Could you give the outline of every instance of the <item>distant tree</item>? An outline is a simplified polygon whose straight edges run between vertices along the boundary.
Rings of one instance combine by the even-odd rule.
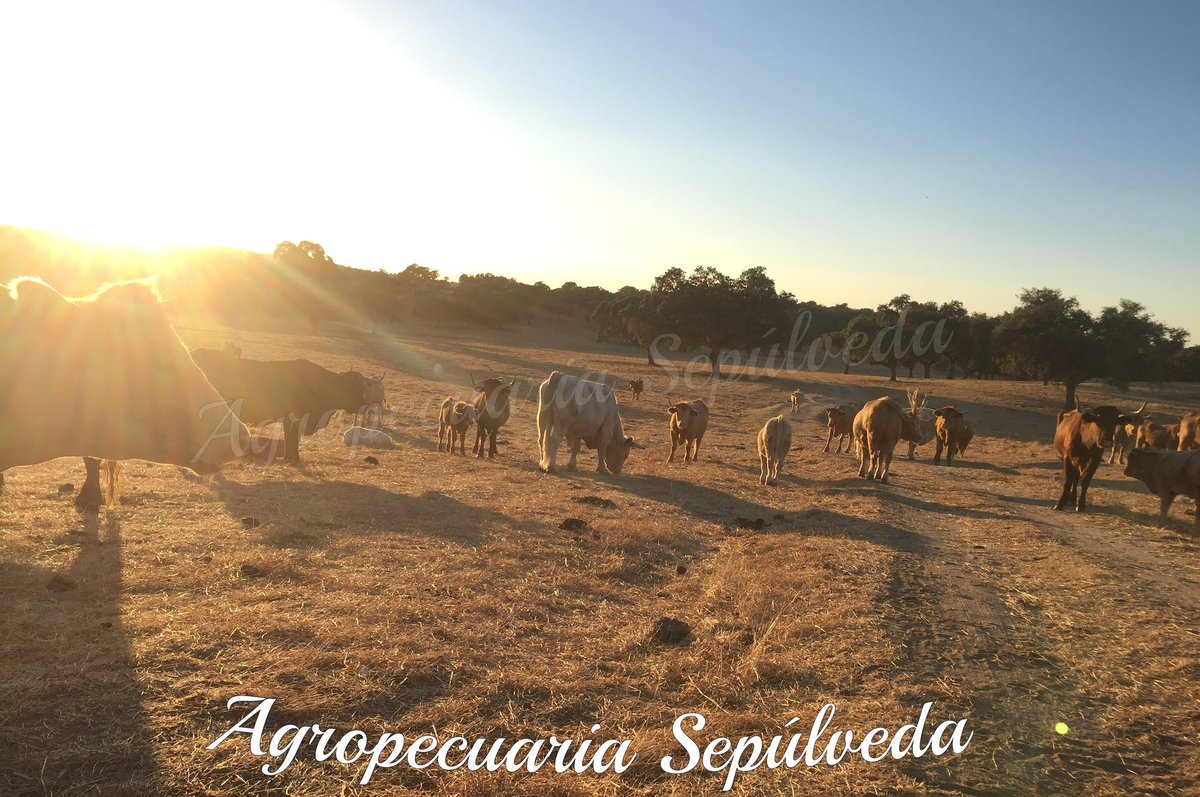
[[[294,309],[309,320],[313,334],[318,334],[320,321],[335,316],[339,307],[339,267],[320,244],[307,241],[296,243],[285,241],[275,247],[273,258],[281,292]]]
[[[1173,378],[1178,381],[1195,382],[1200,382],[1200,345],[1195,345],[1182,349],[1173,359]]]
[[[1121,388],[1136,380],[1161,380],[1170,373],[1172,361],[1183,349],[1187,334],[1159,323],[1139,303],[1122,300],[1118,307],[1105,307],[1096,319],[1082,309],[1075,298],[1066,298],[1057,290],[1043,288],[1022,291],[1020,304],[1001,319],[995,330],[995,339],[1001,353],[1001,362],[1007,372],[1018,376],[1063,382],[1065,390],[1064,407],[1075,407],[1077,386],[1091,379],[1099,379]]]
[[[954,379],[958,369],[965,369],[969,360],[972,344],[972,332],[970,315],[961,301],[955,300],[940,305],[937,309],[937,320],[944,324],[945,338],[946,343],[943,350],[935,356],[945,368],[948,379]]]
[[[965,323],[966,335],[961,337],[968,342],[964,368],[968,373],[973,373],[980,379],[991,379],[996,371],[995,331],[1000,319],[983,313],[973,313]],[[955,342],[952,338],[951,345]]]

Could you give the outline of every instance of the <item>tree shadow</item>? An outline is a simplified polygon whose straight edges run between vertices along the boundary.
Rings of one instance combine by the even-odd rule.
[[[137,674],[130,635],[120,615],[122,550],[119,519],[109,512],[102,522],[97,515],[84,515],[76,560],[64,574],[32,564],[0,561],[0,598],[5,608],[0,617],[0,712],[7,739],[0,746],[0,791],[3,795],[104,793],[154,796],[163,793],[152,732]]]

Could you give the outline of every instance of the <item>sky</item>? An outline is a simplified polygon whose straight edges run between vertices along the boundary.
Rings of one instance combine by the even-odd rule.
[[[1162,321],[1200,335],[1200,4],[1189,2],[827,2],[729,3],[221,0],[192,4],[118,0],[101,3],[48,0],[0,6],[0,79],[5,99],[0,132],[0,222],[133,246],[214,245],[270,252],[280,240],[316,240],[340,264],[397,270],[414,261],[447,274],[491,272],[529,281],[646,287],[668,267],[712,266],[732,275],[758,265],[800,298],[870,307],[901,293],[994,313],[1013,307],[1022,288],[1058,287],[1093,311],[1127,298],[1142,302]]]

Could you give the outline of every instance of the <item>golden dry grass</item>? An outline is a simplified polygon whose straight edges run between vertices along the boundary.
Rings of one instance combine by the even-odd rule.
[[[1101,466],[1086,517],[1051,511],[1059,479],[1050,442],[1060,388],[1002,382],[907,380],[806,373],[711,384],[701,373],[671,398],[706,398],[713,415],[697,464],[668,463],[666,374],[627,350],[600,346],[572,330],[518,330],[496,335],[427,331],[401,338],[313,337],[276,330],[227,330],[184,319],[179,333],[193,347],[237,340],[254,359],[307,357],[329,367],[386,373],[397,450],[349,451],[333,431],[302,442],[303,468],[240,462],[210,480],[158,465],[127,463],[124,502],[96,518],[79,517],[58,486],[83,479],[79,461],[61,460],[9,472],[0,514],[0,793],[65,795],[422,794],[692,795],[720,793],[716,776],[663,776],[656,761],[675,750],[669,727],[679,713],[702,711],[713,735],[774,734],[794,715],[805,724],[826,701],[838,705],[838,728],[898,727],[932,699],[938,719],[967,717],[975,739],[960,757],[746,773],[734,789],[740,794],[1091,795],[1196,793],[1200,770],[1200,552],[1189,533],[1191,501],[1179,501],[1169,530],[1155,528],[1157,500],[1115,466]],[[281,777],[263,777],[243,738],[203,749],[241,715],[224,704],[238,693],[276,697],[273,721],[411,734],[581,737],[597,721],[604,737],[632,738],[639,762],[623,776],[380,771],[368,788],[356,785],[362,767],[318,764],[304,755]],[[494,462],[434,452],[436,406],[446,394],[467,395],[470,372],[514,374],[534,385],[554,368],[648,378],[648,393],[634,405],[620,393],[627,430],[645,443],[620,478],[596,478],[588,455],[575,475],[537,473],[533,392],[522,388]],[[978,436],[954,468],[932,467],[930,445],[912,463],[898,457],[889,486],[859,481],[851,455],[823,454],[822,406],[900,392],[913,383],[970,413]],[[799,385],[806,395],[780,486],[760,488],[753,435]],[[1133,391],[1165,416],[1200,404],[1195,385]],[[654,622],[665,615],[693,625],[692,643],[674,648],[647,640]],[[1130,399],[1085,385],[1084,400]],[[614,509],[571,500],[585,495],[610,499]],[[568,516],[586,520],[590,529],[562,531]],[[763,528],[738,528],[737,518],[764,520]]]

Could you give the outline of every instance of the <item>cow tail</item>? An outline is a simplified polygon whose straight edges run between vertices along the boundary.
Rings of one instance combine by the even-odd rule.
[[[559,381],[560,372],[554,371],[543,385],[539,386],[537,418],[539,453],[539,467],[544,471],[550,467],[550,458],[547,445],[551,425],[553,397]]]

